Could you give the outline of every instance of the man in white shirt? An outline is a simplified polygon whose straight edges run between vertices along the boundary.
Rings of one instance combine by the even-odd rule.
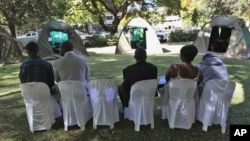
[[[73,45],[70,41],[66,41],[61,44],[61,49],[60,53],[63,57],[58,60],[55,61],[53,65],[54,69],[54,71],[55,81],[57,82],[65,80],[77,80],[83,82],[86,87],[86,91],[88,95],[89,93],[89,89],[88,84],[90,77],[90,72],[88,63],[87,58],[81,55],[78,55],[74,53],[73,49]]]

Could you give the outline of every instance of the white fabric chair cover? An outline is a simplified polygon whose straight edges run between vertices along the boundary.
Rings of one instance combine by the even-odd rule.
[[[175,79],[171,80],[166,84],[168,85],[162,100],[162,108],[161,106],[162,112],[162,119],[168,119],[169,127],[173,129],[173,128],[190,129],[192,125],[195,121],[195,108],[196,104],[195,97],[197,93],[197,83],[195,80],[191,79],[186,79],[182,78],[184,79]]]
[[[140,129],[140,125],[146,125],[151,124],[151,129],[155,128],[154,127],[154,111],[155,93],[157,89],[157,85],[158,83],[157,79],[150,79],[148,80],[144,80],[136,82],[131,88],[130,95],[129,105],[128,107],[124,109],[124,117],[129,119],[133,121],[135,125],[135,131],[139,131]]]
[[[26,108],[26,112],[30,130],[33,134],[34,131],[45,130],[50,130],[52,126],[55,121],[55,117],[56,118],[62,115],[61,110],[54,96],[51,96],[49,88],[45,83],[41,82],[27,82],[29,83],[24,83],[20,84],[21,92],[24,99],[24,101]]]
[[[66,131],[68,130],[68,126],[77,125],[81,128],[82,131],[85,130],[85,124],[89,121],[92,116],[92,110],[90,102],[90,98],[87,95],[85,87],[83,83],[79,81],[67,80],[69,81],[59,81],[58,86],[60,93],[63,112],[64,126],[64,130]]]
[[[236,86],[235,82],[231,81],[232,80],[214,79],[210,79],[212,80],[207,81],[203,90],[199,105],[198,110],[197,120],[201,121],[203,124],[203,128],[201,128],[205,131],[207,131],[208,126],[210,126],[213,124],[220,124],[222,128],[222,133],[225,133],[227,117],[228,117],[228,109],[229,109],[233,93],[234,93],[235,87]]]
[[[119,112],[117,94],[117,86],[115,81],[111,79],[98,79],[96,80],[91,80],[89,83],[90,90],[90,94],[91,102],[93,110],[93,126],[95,130],[97,127],[97,125],[109,125],[112,130],[114,126],[114,123],[119,121]]]

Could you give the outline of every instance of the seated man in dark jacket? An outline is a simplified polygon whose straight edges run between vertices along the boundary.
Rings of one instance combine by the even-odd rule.
[[[128,66],[124,69],[123,70],[123,80],[122,84],[118,86],[118,91],[122,106],[124,110],[124,107],[128,107],[128,105],[130,97],[130,91],[131,87],[135,82],[143,80],[152,79],[157,79],[157,67],[154,65],[150,63],[146,62],[147,55],[145,49],[143,48],[138,48],[135,50],[135,54],[134,57],[136,61],[136,63],[132,65]]]
[[[21,83],[32,82],[43,82],[47,84],[50,89],[52,95],[55,94],[56,90],[55,84],[54,81],[54,77],[53,68],[51,63],[45,60],[38,56],[38,54],[39,48],[37,43],[35,42],[29,42],[24,48],[27,52],[29,57],[22,63],[20,67],[19,78]]]

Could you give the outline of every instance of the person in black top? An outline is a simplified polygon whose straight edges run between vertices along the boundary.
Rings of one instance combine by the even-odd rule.
[[[131,65],[130,65],[123,69],[123,80],[122,84],[118,86],[118,91],[122,106],[124,110],[124,107],[128,107],[128,105],[130,97],[130,91],[131,87],[135,82],[143,80],[152,79],[157,79],[157,71],[158,71],[156,66],[150,63],[146,62],[147,56],[146,52],[144,48],[138,47],[135,51],[134,59],[135,57],[136,63]]]

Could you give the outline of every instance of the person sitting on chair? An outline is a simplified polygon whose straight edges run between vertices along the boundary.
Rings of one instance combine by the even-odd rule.
[[[197,48],[193,45],[186,45],[182,47],[180,51],[180,55],[181,63],[178,64],[176,63],[171,64],[169,68],[167,70],[165,76],[166,82],[172,81],[171,80],[171,79],[182,78],[193,79],[197,81],[198,82],[200,82],[202,78],[202,76],[199,70],[196,66],[192,64],[192,62],[196,56],[198,52]],[[165,92],[166,89],[167,91],[167,82],[163,87],[159,89],[161,96],[163,96]]]
[[[66,41],[62,43],[60,47],[61,47],[60,53],[63,57],[58,60],[55,61],[53,65],[54,69],[55,81],[57,82],[67,80],[74,80],[82,82],[85,86],[86,90],[88,96],[89,94],[89,88],[88,83],[90,79],[90,72],[88,62],[86,57],[81,55],[77,55],[73,50],[74,46],[73,45],[70,41]]]
[[[228,71],[226,66],[220,58],[215,55],[208,53],[204,55],[201,61],[198,65],[198,67],[201,72],[203,76],[203,78],[201,82],[198,86],[199,94],[201,95],[204,86],[207,81],[211,79],[229,79]]]
[[[140,47],[135,50],[135,54],[134,57],[136,61],[136,63],[132,65],[130,65],[123,69],[123,80],[122,84],[118,86],[118,91],[122,106],[124,110],[124,107],[128,107],[128,105],[130,97],[130,90],[133,84],[138,81],[150,79],[157,79],[157,67],[154,65],[150,63],[146,62],[147,56],[146,52],[144,48],[143,48]]]
[[[43,82],[47,84],[50,89],[52,95],[55,94],[56,90],[56,87],[54,81],[54,77],[52,64],[38,56],[38,54],[39,48],[37,43],[35,42],[30,42],[23,48],[26,49],[26,50],[29,57],[22,63],[20,67],[19,78],[21,82],[21,83],[32,82]]]

